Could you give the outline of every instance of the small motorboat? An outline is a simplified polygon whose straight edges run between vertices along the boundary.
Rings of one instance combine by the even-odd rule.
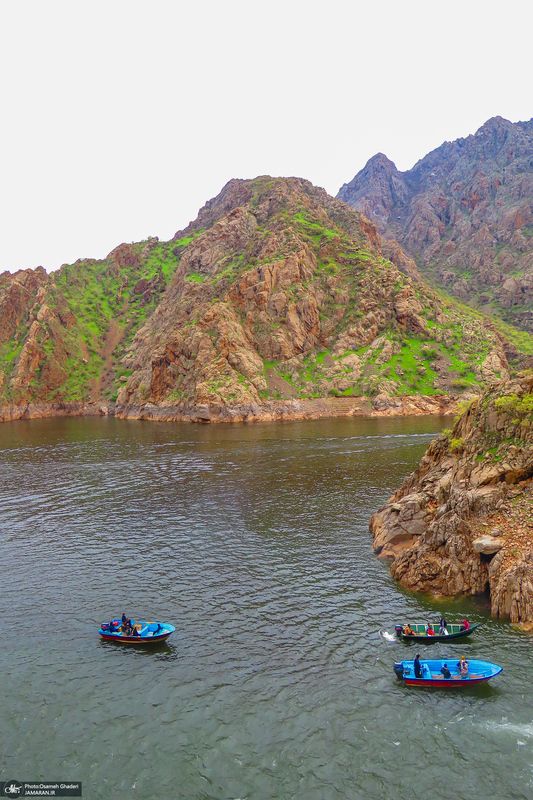
[[[435,634],[431,635],[428,634],[428,625],[423,623],[419,623],[407,626],[405,625],[396,625],[395,628],[397,636],[406,641],[412,641],[428,643],[440,641],[441,642],[461,638],[468,636],[480,627],[481,623],[469,624],[463,621],[459,623],[447,624],[446,626],[447,634],[439,634],[440,624],[433,625],[432,628]],[[407,627],[411,629],[412,633],[404,633]]]
[[[394,663],[394,671],[399,679],[403,679],[407,686],[455,688],[485,682],[502,672],[502,667],[490,662],[472,659],[467,663],[467,673],[460,673],[459,664],[465,659],[446,658],[448,659],[428,659],[420,660],[421,676],[416,678],[414,668],[414,661],[403,661]],[[446,679],[442,671],[446,665],[451,676]]]
[[[99,632],[102,639],[109,641],[119,642],[124,644],[143,645],[153,644],[163,642],[175,631],[175,627],[167,623],[141,621],[129,620],[134,633],[132,634],[126,634],[123,629],[122,621],[118,618],[108,623],[102,623]]]

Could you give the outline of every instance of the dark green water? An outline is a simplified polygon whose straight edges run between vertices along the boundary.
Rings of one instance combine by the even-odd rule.
[[[11,423],[0,426],[0,504],[1,634],[0,779],[83,781],[83,798],[213,798],[327,800],[334,798],[533,798],[533,727],[530,688],[533,671],[533,639],[491,618],[485,599],[438,602],[402,592],[372,552],[367,520],[415,465],[444,420],[415,418],[396,420],[326,420],[318,422],[222,426],[167,425],[106,419],[66,419]],[[505,671],[489,684],[456,693],[407,689],[393,676],[392,661],[415,654],[412,648],[382,636],[401,620],[418,621],[441,611],[485,623],[468,644],[431,647],[432,655],[460,654],[497,661]],[[122,613],[172,622],[177,630],[167,644],[150,651],[136,651],[99,641],[98,623]]]

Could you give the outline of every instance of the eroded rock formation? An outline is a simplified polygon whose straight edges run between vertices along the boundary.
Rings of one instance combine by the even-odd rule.
[[[509,616],[513,622],[533,623],[533,373],[526,371],[510,381],[501,381],[471,401],[452,431],[447,431],[431,443],[418,468],[397,491],[386,505],[371,517],[370,528],[374,537],[374,549],[381,556],[392,559],[391,574],[406,587],[421,592],[429,591],[444,595],[490,593],[493,616]]]

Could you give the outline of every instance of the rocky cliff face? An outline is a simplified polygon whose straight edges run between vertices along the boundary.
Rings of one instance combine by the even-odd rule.
[[[533,331],[533,121],[513,123],[496,116],[482,126],[474,135],[444,144],[423,158],[411,170],[401,173],[384,154],[375,155],[354,178],[340,189],[338,197],[367,215],[387,237],[397,240],[403,249],[414,258],[422,274],[448,290],[452,295],[488,313],[496,313],[507,321],[527,331]]]
[[[428,289],[417,278],[416,268],[396,243],[384,242],[365,217],[302,179],[274,179],[267,176],[250,181],[233,180],[200,211],[197,220],[167,243],[155,239],[118,247],[103,261],[81,260],[48,276],[41,270],[0,276],[0,315],[5,321],[0,349],[0,404],[6,409],[0,416],[11,419],[27,403],[57,405],[100,403],[122,415],[161,418],[244,419],[279,413],[304,415],[303,404],[321,400],[353,402],[363,396],[371,398],[376,414],[443,407],[443,398],[479,390],[485,383],[509,376],[524,357],[485,318],[464,312]],[[401,400],[405,396],[423,396],[415,404]]]
[[[405,586],[416,591],[429,591],[445,595],[490,593],[493,616],[510,616],[511,621],[533,626],[533,372],[525,371],[511,381],[502,381],[471,402],[456,423],[453,431],[448,431],[432,442],[415,473],[408,477],[386,505],[371,518],[370,528],[374,536],[374,548],[381,556],[392,558],[391,574]]]

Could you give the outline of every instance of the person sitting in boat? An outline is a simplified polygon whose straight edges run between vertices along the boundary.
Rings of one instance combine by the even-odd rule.
[[[468,674],[468,670],[469,666],[467,661],[464,656],[461,656],[458,663],[458,667],[457,667],[459,675],[462,677],[466,677]]]
[[[407,623],[404,627],[403,633],[405,634],[403,635],[414,635],[414,632],[409,623]]]
[[[444,664],[440,671],[445,679],[450,679],[451,677],[451,673],[446,663],[444,663]]]
[[[422,671],[420,661],[420,654],[417,654],[414,660],[414,669],[415,677],[417,678],[421,678],[422,676]]]
[[[131,635],[134,637],[136,637],[140,636],[140,634],[136,627],[134,625],[132,631]]]
[[[133,635],[132,634],[132,629],[131,620],[127,618],[125,624],[123,624],[122,628],[124,635],[129,636]]]
[[[462,620],[461,621],[462,625],[461,630],[468,630],[470,626],[470,624],[468,620],[466,619]]]
[[[431,624],[428,624],[427,629],[427,635],[430,636],[434,636],[435,634],[434,630]]]

